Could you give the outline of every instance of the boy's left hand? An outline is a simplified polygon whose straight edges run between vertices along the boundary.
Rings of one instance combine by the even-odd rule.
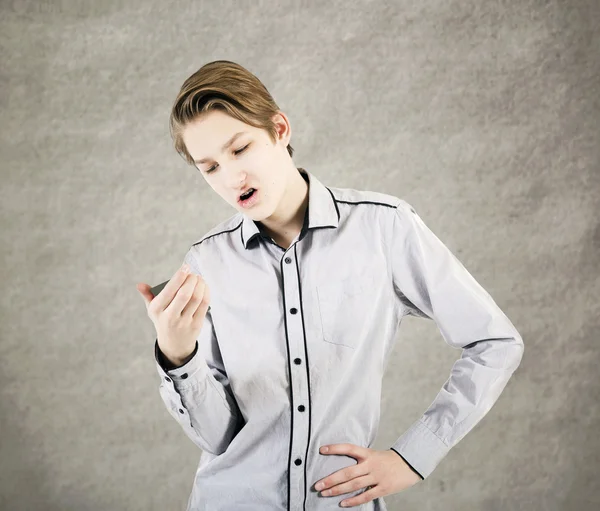
[[[319,449],[322,455],[337,454],[349,455],[357,460],[357,464],[338,471],[317,482],[315,486],[315,490],[321,490],[321,496],[333,496],[352,492],[359,489],[369,487],[369,489],[361,494],[341,502],[342,507],[351,507],[366,503],[377,498],[397,493],[416,484],[422,480],[394,450],[377,450],[348,443],[327,445],[329,451],[324,453],[323,446]],[[323,487],[318,486],[319,483],[324,483]]]

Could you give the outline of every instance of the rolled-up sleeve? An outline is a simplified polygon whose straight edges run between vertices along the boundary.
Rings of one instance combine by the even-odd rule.
[[[201,449],[215,455],[220,455],[225,451],[233,439],[245,424],[232,391],[227,373],[224,366],[210,309],[207,313],[198,338],[193,356],[183,366],[175,367],[169,365],[158,345],[158,340],[155,341],[155,365],[161,379],[159,393],[169,413],[180,425],[187,436]],[[193,272],[199,274],[198,269],[189,251],[184,261],[190,264]]]
[[[410,204],[402,200],[394,211],[388,242],[389,254],[395,295],[402,305],[403,314],[432,319],[436,324],[445,342],[452,347],[462,349],[461,357],[454,363],[449,377],[427,410],[391,447],[423,478],[428,477],[449,451],[487,414],[498,398],[521,361],[524,351],[523,340],[512,323],[491,297],[433,232],[428,228]]]

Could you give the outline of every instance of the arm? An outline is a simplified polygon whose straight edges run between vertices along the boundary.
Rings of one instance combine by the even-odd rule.
[[[427,477],[448,453],[488,412],[498,398],[522,359],[524,344],[515,327],[490,296],[432,231],[426,226],[410,204],[403,200],[395,209],[388,245],[395,294],[404,308],[404,314],[434,320],[445,342],[452,347],[462,350],[460,358],[453,365],[450,376],[427,410],[391,447],[423,478]]]
[[[215,455],[222,454],[245,423],[236,402],[224,367],[212,319],[210,308],[207,313],[193,353],[183,365],[175,367],[160,350],[156,339],[155,344],[156,367],[161,379],[159,393],[168,411],[180,425],[188,437],[201,449]],[[185,262],[190,263],[193,272],[198,273],[189,251]]]

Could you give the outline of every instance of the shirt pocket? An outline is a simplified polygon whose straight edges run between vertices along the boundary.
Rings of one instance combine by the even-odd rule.
[[[369,279],[362,277],[353,277],[348,280],[323,283],[316,286],[323,341],[352,348],[357,347],[362,329],[366,326],[364,322],[364,313],[369,286]]]

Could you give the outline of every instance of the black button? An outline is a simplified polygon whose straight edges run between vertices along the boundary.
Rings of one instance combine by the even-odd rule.
[[[286,257],[285,260],[285,262],[288,264],[292,262],[290,261],[292,261],[290,257]]]
[[[296,365],[297,363],[297,365],[301,364],[301,359],[299,358],[295,358],[294,361]]]
[[[303,412],[305,409],[304,405],[300,405],[298,408],[299,411]]]
[[[183,409],[179,409],[179,411],[182,415],[184,412],[184,410]]]
[[[181,376],[182,379],[186,379],[188,376],[188,374],[187,373],[183,373]]]
[[[302,463],[301,459],[296,459],[295,462],[296,465],[301,465]]]
[[[295,308],[291,308],[290,311],[292,314],[296,314],[297,313],[297,309]]]
[[[165,376],[165,380],[169,382],[172,380],[167,376]]]

